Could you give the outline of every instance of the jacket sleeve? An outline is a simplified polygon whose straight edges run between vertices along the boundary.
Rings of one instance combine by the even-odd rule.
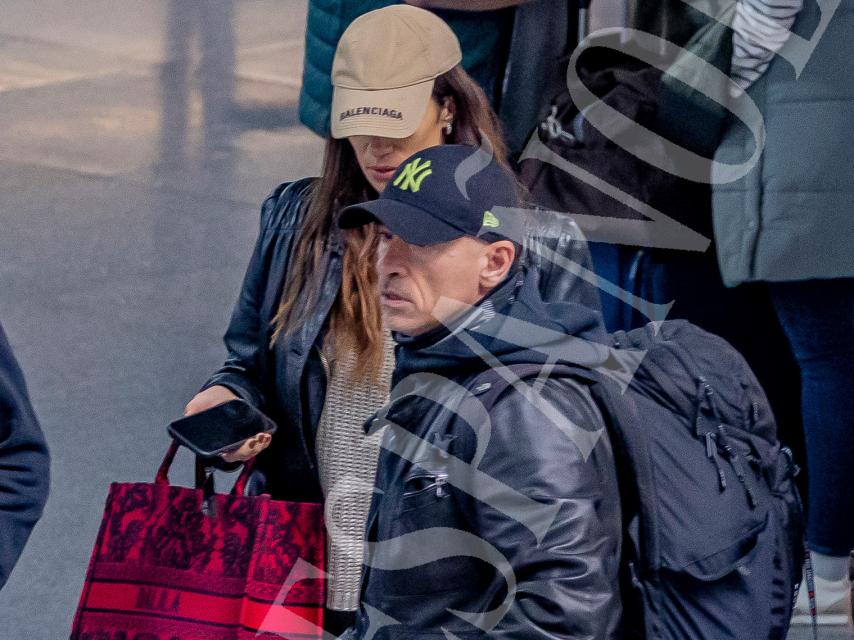
[[[543,505],[546,518],[531,517],[526,523],[481,503],[473,515],[475,534],[499,549],[509,561],[517,582],[517,590],[508,611],[491,631],[489,638],[521,640],[548,639],[604,640],[618,637],[622,610],[619,589],[619,568],[622,528],[614,458],[602,419],[585,390],[569,379],[548,380],[532,402],[513,390],[501,395],[490,413],[492,434],[478,469],[507,486],[507,492],[518,493]],[[496,605],[504,596],[498,592],[493,598]]]
[[[600,310],[599,289],[584,276],[593,270],[592,259],[588,245],[583,233],[576,223],[564,214],[535,209],[527,213],[523,251],[524,260],[533,267],[539,278],[539,289],[543,300],[553,302],[570,301],[579,303],[595,310]]]
[[[285,269],[291,244],[297,228],[305,186],[308,180],[279,186],[264,202],[261,209],[260,230],[224,340],[227,351],[227,357],[222,367],[205,382],[202,389],[217,385],[225,386],[252,406],[261,407],[264,403],[263,384],[269,336],[269,324],[278,305],[279,290],[271,289],[272,272]],[[276,300],[267,301],[273,312],[262,310],[266,296],[276,296]]]
[[[45,441],[28,396],[23,375],[11,351],[4,332],[0,326],[0,589],[4,585],[42,511],[47,498],[49,483],[49,457]]]
[[[733,51],[730,74],[738,86],[745,90],[766,72],[773,58],[782,48],[791,35],[791,30],[797,15],[803,9],[803,0],[738,0],[733,25]]]

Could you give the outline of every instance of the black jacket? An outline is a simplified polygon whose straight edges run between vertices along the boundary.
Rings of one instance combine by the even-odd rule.
[[[367,638],[372,623],[385,625],[375,640],[445,638],[444,629],[461,638],[485,637],[517,640],[554,638],[607,639],[618,637],[621,612],[618,575],[620,554],[621,514],[614,459],[603,421],[585,387],[569,377],[568,352],[573,365],[604,363],[608,356],[598,315],[581,305],[568,303],[543,304],[535,284],[519,273],[493,292],[451,331],[442,329],[412,340],[396,337],[400,342],[392,400],[367,426],[385,428],[374,497],[367,525],[368,548],[360,612],[348,638]],[[546,351],[557,368],[545,373]],[[490,612],[480,621],[472,621],[472,614]],[[586,341],[572,348],[572,337]]]
[[[40,517],[47,498],[49,482],[49,458],[45,441],[29,399],[23,375],[11,350],[3,330],[0,325],[0,588],[5,584],[34,526]]]
[[[262,205],[260,232],[225,338],[228,356],[223,366],[203,386],[223,385],[254,406],[259,407],[278,423],[279,428],[270,447],[260,455],[251,490],[268,491],[276,498],[307,501],[322,501],[314,444],[326,389],[326,376],[319,357],[322,336],[327,317],[341,286],[343,247],[342,236],[336,225],[332,225],[324,266],[324,281],[312,315],[306,325],[292,336],[280,338],[272,349],[268,348],[272,332],[271,321],[277,310],[288,264],[310,199],[314,179],[309,178],[278,186]],[[554,268],[536,252],[527,250],[526,262],[537,268],[540,288],[550,300],[574,299],[596,309],[599,305],[597,289],[563,267]],[[589,266],[589,254],[576,226],[570,221],[531,217],[527,222],[530,237],[547,238],[544,242],[548,249],[577,263]]]

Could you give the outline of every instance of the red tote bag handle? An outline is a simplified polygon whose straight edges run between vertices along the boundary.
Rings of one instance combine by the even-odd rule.
[[[243,496],[245,493],[249,478],[255,466],[255,465],[258,456],[251,458],[244,462],[244,467],[239,476],[232,489],[231,494],[238,496]]]
[[[175,457],[180,446],[179,442],[173,439],[158,470],[155,480],[155,484],[162,485],[169,485],[169,481],[168,474]],[[256,456],[246,461],[242,470],[231,492],[232,495],[243,496],[250,476],[255,466]]]
[[[165,485],[169,484],[168,474],[177,452],[180,445],[177,440],[173,439],[168,450],[167,451],[157,473],[155,480],[155,484]]]

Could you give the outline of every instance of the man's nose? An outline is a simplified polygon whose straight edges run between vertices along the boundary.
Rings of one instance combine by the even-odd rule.
[[[377,268],[380,276],[386,279],[400,274],[405,270],[407,250],[407,245],[398,236],[394,235],[389,239],[382,241],[378,255],[378,259]]]

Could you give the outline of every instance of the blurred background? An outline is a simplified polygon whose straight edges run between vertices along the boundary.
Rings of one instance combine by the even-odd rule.
[[[258,229],[260,203],[277,183],[319,172],[321,140],[297,123],[296,107],[303,55],[306,5],[305,0],[174,1],[86,0],[0,0],[0,317],[23,368],[52,453],[52,488],[46,511],[0,598],[0,639],[53,640],[67,638],[110,481],[151,481],[168,444],[165,428],[224,357],[221,339]],[[190,456],[177,459],[173,481],[191,482]]]

